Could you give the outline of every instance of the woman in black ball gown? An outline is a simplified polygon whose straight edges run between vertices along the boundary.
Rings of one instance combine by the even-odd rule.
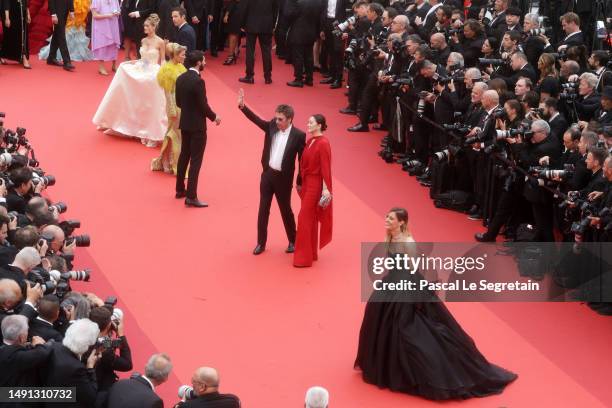
[[[463,399],[501,393],[507,385],[516,379],[517,375],[491,363],[479,352],[472,339],[463,330],[442,302],[430,292],[429,296],[435,301],[413,302],[400,299],[398,295],[392,294],[383,299],[374,297],[381,295],[374,292],[366,307],[360,333],[355,368],[361,369],[364,381],[384,388],[416,395],[433,400]],[[393,256],[398,253],[414,253],[416,245],[407,227],[408,215],[404,208],[392,208],[386,216],[387,242],[387,256]],[[419,279],[420,275],[395,270],[385,277],[385,281],[401,279]]]

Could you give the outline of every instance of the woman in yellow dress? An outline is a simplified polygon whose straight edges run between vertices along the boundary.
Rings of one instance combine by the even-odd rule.
[[[157,78],[159,85],[163,88],[166,99],[166,108],[168,119],[168,128],[162,144],[160,156],[152,160],[151,169],[154,171],[162,171],[176,175],[178,158],[180,154],[181,142],[181,134],[179,128],[180,110],[176,104],[175,91],[176,79],[187,70],[183,64],[185,59],[186,47],[175,43],[168,43],[166,47],[166,54],[172,58],[163,64],[158,73]]]

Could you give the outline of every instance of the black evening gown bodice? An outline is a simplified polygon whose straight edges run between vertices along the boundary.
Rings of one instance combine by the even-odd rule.
[[[359,343],[355,367],[361,370],[364,381],[385,388],[434,400],[463,399],[501,393],[507,385],[516,379],[517,375],[487,361],[468,334],[463,330],[443,303],[438,300],[426,302],[410,302],[391,294],[386,299],[372,298],[381,294],[375,292],[366,306],[359,337]],[[395,270],[385,277],[385,281],[402,279],[419,280],[421,275]],[[421,293],[420,298],[431,296],[436,297],[434,293]]]

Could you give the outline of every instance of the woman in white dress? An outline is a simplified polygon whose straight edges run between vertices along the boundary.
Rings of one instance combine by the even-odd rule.
[[[163,140],[167,127],[166,104],[164,92],[157,82],[157,74],[160,68],[160,64],[165,61],[165,42],[156,35],[156,28],[159,22],[159,17],[155,14],[151,14],[144,22],[145,37],[142,41],[140,51],[141,59],[136,61],[128,61],[121,63],[93,118],[93,123],[107,134],[116,134],[137,138],[148,147],[155,147]]]

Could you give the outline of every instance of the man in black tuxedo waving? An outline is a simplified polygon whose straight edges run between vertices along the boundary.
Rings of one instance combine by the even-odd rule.
[[[181,152],[178,161],[176,187],[176,198],[186,197],[185,205],[189,207],[208,207],[207,203],[199,201],[197,197],[197,186],[199,173],[201,166],[207,138],[205,117],[214,122],[218,126],[221,122],[221,118],[215,114],[208,104],[204,80],[199,76],[205,64],[203,51],[196,50],[188,53],[185,63],[188,70],[177,78],[176,87],[176,102],[181,111],[179,127],[182,132]],[[185,191],[184,179],[188,165],[190,165],[187,191]]]
[[[47,60],[47,64],[61,66],[61,64],[55,59],[58,47],[62,56],[63,66],[63,70],[72,71],[76,68],[72,64],[67,46],[65,32],[65,28],[68,16],[70,13],[70,17],[74,19],[74,5],[73,0],[49,0],[48,5],[49,13],[51,14],[53,26],[53,33],[49,53]]]
[[[292,125],[294,114],[293,107],[286,105],[279,105],[276,109],[274,120],[266,121],[259,117],[244,104],[244,92],[240,88],[238,102],[239,108],[247,118],[265,132],[264,146],[261,161],[263,169],[260,184],[260,200],[258,216],[258,241],[253,253],[257,255],[261,254],[265,249],[267,238],[267,228],[272,198],[275,194],[278,203],[289,243],[286,252],[293,253],[296,234],[296,227],[294,215],[291,208],[291,193],[295,168],[295,160],[297,155],[299,163],[305,144],[305,133]],[[302,182],[299,171],[296,183],[299,191]]]

